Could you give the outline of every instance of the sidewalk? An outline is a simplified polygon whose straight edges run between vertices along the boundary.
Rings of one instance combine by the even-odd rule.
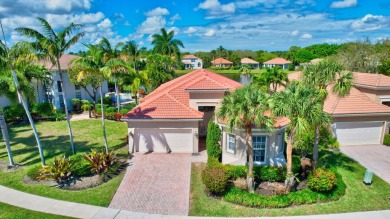
[[[0,186],[0,202],[6,203],[12,205],[31,210],[65,216],[80,218],[109,219],[126,219],[124,218],[133,219],[168,219],[203,218],[201,217],[193,217],[183,216],[165,215],[151,214],[127,211],[118,209],[114,209],[95,206],[52,199],[26,193],[15,190],[2,186]],[[311,218],[328,219],[364,219],[368,218],[377,219],[390,219],[390,210],[385,210],[383,211],[359,212],[352,213],[334,214],[324,215],[302,216],[279,217],[277,218],[292,219],[307,219]],[[257,217],[260,219],[274,219],[277,217]],[[220,219],[223,217],[219,217],[216,219]]]

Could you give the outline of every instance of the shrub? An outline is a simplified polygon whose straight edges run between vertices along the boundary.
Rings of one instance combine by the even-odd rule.
[[[133,109],[136,105],[136,104],[137,103],[134,102],[126,104],[121,107],[123,109],[127,109],[128,111],[127,112]]]
[[[107,105],[111,106],[113,102],[112,101],[111,97],[103,97],[103,104],[106,105]],[[101,103],[101,98],[98,98],[98,103]]]
[[[125,108],[121,108],[123,109],[120,109],[120,114],[122,115],[126,115],[130,110]]]
[[[227,172],[227,175],[228,179],[233,180],[238,179],[236,178],[241,178],[246,177],[248,168],[245,166],[237,166],[228,164],[224,166]]]
[[[299,173],[301,168],[301,157],[296,155],[293,155],[292,158],[292,172],[295,174]]]
[[[114,117],[116,121],[119,121],[122,117],[123,116],[119,113],[115,113]]]
[[[8,121],[14,121],[18,120],[22,118],[26,115],[23,106],[20,104],[13,104],[13,105],[5,107],[4,107],[3,111],[5,119]]]
[[[89,100],[81,100],[81,109],[84,111],[90,111],[92,109],[93,105]]]
[[[222,165],[217,158],[213,157],[208,157],[207,164],[208,167],[219,166],[221,166]]]
[[[61,113],[58,113],[54,114],[54,117],[56,121],[61,121],[66,119],[66,114]]]
[[[263,181],[269,181],[274,182],[281,181],[285,180],[286,176],[286,168],[284,167],[280,167],[262,166],[255,166],[254,169],[255,174],[255,178],[260,180]]]
[[[39,175],[36,179],[44,179],[51,178],[55,180],[58,184],[60,184],[64,181],[68,181],[70,177],[73,169],[73,162],[71,162],[69,158],[62,157],[60,158],[56,157],[51,165],[46,166],[42,166],[39,170]]]
[[[210,167],[206,167],[202,172],[202,180],[207,190],[211,193],[216,194],[220,194],[224,193],[227,185],[228,177],[227,179],[226,169],[222,166],[214,166]]]
[[[106,155],[105,149],[103,149],[99,152],[97,152],[93,150],[88,154],[84,154],[83,157],[92,165],[91,172],[91,173],[95,173],[95,172],[100,175],[103,174],[107,173],[108,169],[114,165],[117,161],[116,155],[114,151],[112,151],[107,154]]]
[[[54,110],[52,104],[47,102],[43,102],[45,103],[34,103],[32,107],[31,112],[37,116],[53,116],[54,112]]]
[[[73,169],[73,174],[80,176],[89,175],[91,172],[92,165],[86,160],[84,158],[82,154],[77,154],[70,157],[71,162],[75,163],[74,164]]]
[[[74,110],[79,110],[81,107],[81,100],[77,98],[73,98],[72,100],[71,98],[71,102],[73,109]]]
[[[219,143],[219,141],[221,137],[221,131],[218,125],[211,120],[210,120],[208,124],[208,127],[206,141],[206,145],[207,153],[209,157],[214,157],[220,160],[222,152],[221,147]]]
[[[319,192],[328,192],[332,190],[335,187],[337,180],[335,172],[326,169],[318,168],[313,172],[309,175],[307,183],[308,186],[311,190]]]
[[[383,144],[389,146],[390,146],[390,134],[385,134]]]
[[[288,70],[290,71],[294,71],[295,69],[295,65],[291,63],[291,64],[288,65]]]
[[[26,174],[29,178],[33,180],[37,180],[37,179],[39,175],[39,170],[42,166],[40,164],[31,166],[27,169],[27,173]]]
[[[114,113],[118,110],[114,107],[108,107],[105,111],[105,112],[110,113],[114,112]]]

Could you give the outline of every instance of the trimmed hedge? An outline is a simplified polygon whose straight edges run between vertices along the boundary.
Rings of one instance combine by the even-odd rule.
[[[337,182],[336,175],[333,171],[325,169],[319,168],[313,172],[309,175],[307,183],[308,187],[312,190],[320,192],[327,192],[333,189]]]
[[[390,146],[390,134],[385,134],[383,142],[384,145]]]
[[[219,127],[216,123],[211,120],[210,120],[208,124],[208,127],[206,141],[206,148],[208,157],[214,157],[220,160],[221,158],[222,151],[221,146],[219,143],[219,141],[221,137],[221,131]]]
[[[213,166],[209,167],[206,167],[202,172],[202,180],[205,186],[208,191],[214,194],[223,194],[225,191],[227,185],[228,177],[227,179],[226,169],[222,166]]]

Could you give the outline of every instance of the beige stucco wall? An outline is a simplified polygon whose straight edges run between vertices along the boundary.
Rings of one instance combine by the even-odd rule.
[[[244,130],[230,130],[226,127],[222,127],[222,163],[226,164],[241,165],[246,165],[247,159],[247,153],[246,138]],[[263,165],[282,165],[275,162],[275,158],[283,156],[283,149],[280,153],[278,150],[279,146],[278,134],[283,135],[285,130],[281,129],[282,130],[277,130],[271,133],[266,133],[254,130],[253,129],[252,135],[257,135],[268,136],[267,141],[266,153],[265,164]],[[233,154],[227,151],[227,135],[231,133],[236,135],[236,146],[235,153]]]
[[[151,120],[147,121],[143,120],[138,120],[140,121],[127,121],[128,128],[129,142],[129,149],[130,153],[136,152],[137,145],[134,145],[134,137],[135,129],[138,129],[138,131],[142,132],[142,129],[152,129],[150,128],[157,129],[181,129],[179,128],[188,129],[192,129],[193,137],[193,152],[191,153],[198,153],[199,147],[198,121],[179,121],[181,120],[175,121],[155,121]]]
[[[190,100],[189,106],[197,111],[199,106],[215,106],[217,110],[217,108],[219,108],[225,93],[226,92],[223,91],[219,92],[189,92],[189,96]]]

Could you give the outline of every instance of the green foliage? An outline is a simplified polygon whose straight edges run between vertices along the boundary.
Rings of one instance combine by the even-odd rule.
[[[73,98],[72,100],[71,98],[71,104],[74,106],[79,106],[81,104],[81,100],[77,98]]]
[[[10,106],[4,107],[3,111],[6,121],[14,121],[19,120],[25,116],[26,115],[22,105],[20,104],[13,104]]]
[[[87,160],[85,160],[82,154],[76,154],[72,156],[71,155],[70,160],[73,164],[74,162],[72,174],[79,176],[83,176],[91,174],[91,170],[92,166]]]
[[[296,53],[294,61],[298,63],[303,63],[311,61],[313,58],[314,60],[314,55],[309,51],[305,49],[299,49]]]
[[[112,101],[111,97],[107,96],[109,97],[103,97],[103,104],[106,105],[111,106],[112,105]],[[100,105],[101,101],[101,98],[98,98],[98,102],[99,104],[97,105]]]
[[[59,121],[66,120],[66,114],[62,113],[58,113],[54,114],[54,117],[55,121]]]
[[[263,181],[269,181],[274,182],[281,181],[285,180],[286,176],[286,168],[284,167],[280,167],[262,166],[255,166],[254,169],[255,174],[254,174],[256,179]]]
[[[94,150],[93,150],[88,154],[84,154],[83,157],[92,165],[91,172],[91,173],[95,173],[95,172],[100,175],[105,174],[106,174],[110,167],[114,166],[118,161],[118,160],[114,151],[110,151],[107,155],[104,149],[101,149],[100,153]]]
[[[385,134],[383,142],[384,145],[390,146],[390,134]]]
[[[308,187],[312,190],[318,192],[328,192],[332,190],[335,187],[337,180],[335,172],[334,172],[330,170],[319,168],[316,169],[316,170],[309,175],[307,183]]]
[[[114,107],[108,107],[105,111],[105,113],[114,113],[118,110]]]
[[[337,54],[338,50],[340,47],[340,45],[334,44],[322,43],[324,44],[314,44],[304,48],[305,49],[312,53],[315,58],[322,58],[327,57],[334,54]]]
[[[81,100],[81,109],[84,111],[88,111],[92,110],[93,105],[90,101],[86,100]]]
[[[293,155],[292,158],[292,172],[295,174],[300,172],[301,166],[301,157],[296,155]]]
[[[222,151],[221,146],[219,143],[219,142],[221,138],[221,131],[218,125],[214,121],[210,120],[208,124],[208,127],[206,141],[206,146],[208,157],[214,157],[220,160],[221,158]]]
[[[48,116],[53,116],[54,112],[54,110],[52,104],[47,102],[43,102],[45,103],[34,103],[32,107],[31,113],[32,113],[37,116],[43,116],[41,117]]]
[[[378,73],[383,74],[389,76],[390,74],[390,58],[387,59],[382,61],[380,65],[378,65],[377,70]]]
[[[290,71],[294,71],[295,69],[295,65],[292,63],[288,65],[288,70]]]
[[[36,178],[40,180],[50,178],[55,180],[58,184],[65,182],[69,180],[73,169],[73,162],[71,162],[69,158],[61,157],[56,157],[53,163],[47,166],[42,166],[39,170],[39,176]]]
[[[222,166],[214,166],[210,167],[206,167],[202,172],[202,180],[206,188],[210,193],[215,194],[220,194],[224,193],[227,185],[228,180],[227,173],[226,169]]]
[[[120,114],[123,115],[127,114],[130,110],[123,108],[121,109],[120,110]]]
[[[208,167],[217,166],[221,166],[222,164],[220,163],[218,158],[210,156],[211,157],[208,157],[207,161],[207,165]]]
[[[233,180],[237,179],[238,178],[242,178],[246,177],[248,169],[248,167],[246,166],[239,166],[227,164],[224,166],[227,172],[227,175],[228,179]]]
[[[174,72],[173,68],[175,64],[174,60],[170,57],[165,55],[155,54],[153,54],[148,56],[147,60],[146,71],[147,72],[153,89],[157,88],[157,87],[166,82],[167,82],[173,78]]]
[[[126,104],[121,107],[123,109],[127,109],[129,111],[133,109],[136,105],[136,104],[137,103],[134,102]]]
[[[33,165],[28,168],[27,171],[26,175],[31,179],[33,180],[37,180],[37,179],[39,175],[39,169],[43,166],[39,164],[37,165]]]

